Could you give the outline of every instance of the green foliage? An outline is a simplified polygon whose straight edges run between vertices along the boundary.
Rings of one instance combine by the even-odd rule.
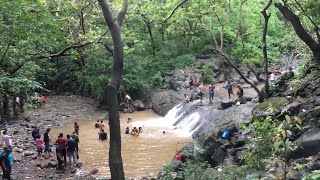
[[[211,83],[213,82],[213,78],[212,76],[213,72],[212,67],[211,65],[206,64],[202,66],[203,80],[204,83],[209,84],[207,83]]]

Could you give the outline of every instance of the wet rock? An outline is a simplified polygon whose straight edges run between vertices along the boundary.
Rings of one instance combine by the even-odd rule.
[[[317,155],[320,150],[320,128],[314,127],[306,132],[300,137],[296,140],[295,139],[294,143],[297,144],[298,148],[297,150],[288,154],[288,158],[297,158],[306,157],[314,155]]]
[[[22,153],[23,151],[24,150],[17,147],[14,147],[12,150],[13,152]]]
[[[77,168],[81,168],[83,166],[83,162],[79,161],[76,163],[76,166]]]
[[[270,98],[262,103],[260,103],[253,108],[252,115],[258,117],[275,116],[281,113],[282,110],[287,106],[289,102],[288,101],[285,97],[274,97]],[[269,109],[272,108],[272,111]]]
[[[134,106],[136,110],[140,111],[145,110],[145,106],[143,102],[140,100],[136,100],[133,102],[133,106]]]
[[[90,173],[92,175],[97,174],[99,172],[98,169],[95,168],[91,170]]]
[[[25,151],[23,154],[25,157],[33,155],[35,153],[32,151]]]
[[[230,107],[235,103],[232,101],[227,97],[222,97],[221,100],[221,107],[222,109],[226,109]]]
[[[215,150],[213,155],[212,155],[211,159],[220,164],[221,163],[223,163],[225,158],[225,152],[223,151],[219,148]]]
[[[48,163],[48,167],[57,167],[58,163],[58,161],[52,160],[51,159]]]
[[[32,159],[37,159],[38,158],[38,154],[34,154],[32,155],[31,156]]]
[[[152,109],[153,107],[152,103],[150,99],[150,97],[145,97],[147,98],[143,99],[143,101],[142,101],[145,106],[146,109]]]

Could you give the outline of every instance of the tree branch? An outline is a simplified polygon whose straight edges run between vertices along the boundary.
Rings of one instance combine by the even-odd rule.
[[[188,1],[189,0],[185,0],[181,2],[172,12],[169,16],[170,17],[168,17],[161,23],[163,24],[167,22],[173,15],[178,8]]]
[[[122,7],[119,13],[118,12],[117,21],[119,26],[121,27],[126,13],[128,6],[128,0],[123,0]]]
[[[57,57],[64,56],[66,52],[72,49],[76,49],[81,48],[94,43],[95,42],[87,42],[87,43],[75,45],[71,45],[65,48],[59,52],[54,54],[45,55],[37,56],[38,59],[49,58],[53,58]]]
[[[275,7],[277,7],[282,14],[292,25],[296,33],[302,41],[304,41],[306,45],[310,48],[316,60],[320,61],[320,44],[313,39],[312,37],[305,29],[302,25],[300,20],[298,16],[293,13],[289,8],[285,6],[280,3],[275,3]]]
[[[11,37],[6,48],[2,56],[0,61],[0,65],[2,65],[4,59],[10,47],[10,46],[12,39]]]
[[[296,3],[300,8],[305,15],[311,22],[318,31],[319,29],[319,27],[317,25],[305,11],[301,5],[297,0],[295,0]]]

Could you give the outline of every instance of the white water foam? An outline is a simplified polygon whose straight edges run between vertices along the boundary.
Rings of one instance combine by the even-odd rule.
[[[179,119],[184,115],[184,111],[181,112],[182,107],[183,109],[183,104],[181,103],[174,107],[167,113],[165,117],[155,118],[157,119],[151,119],[143,122],[139,121],[133,121],[132,125],[138,127],[144,126],[147,127],[155,127],[172,129],[174,133],[175,133],[179,136],[184,137],[190,137],[200,126],[199,127],[200,114],[196,112],[190,114],[185,116],[183,119]]]

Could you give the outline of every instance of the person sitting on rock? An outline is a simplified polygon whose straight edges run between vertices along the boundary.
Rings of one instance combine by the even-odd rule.
[[[185,95],[184,93],[184,98],[183,103],[185,104],[189,103],[189,98],[186,93]]]
[[[95,124],[95,128],[99,128],[100,127],[100,123],[98,119],[97,122]]]
[[[106,134],[108,133],[104,132],[104,129],[101,129],[99,135],[99,139],[105,141],[103,140],[107,140],[108,135]]]
[[[130,130],[129,127],[126,127],[125,134],[130,134]]]

